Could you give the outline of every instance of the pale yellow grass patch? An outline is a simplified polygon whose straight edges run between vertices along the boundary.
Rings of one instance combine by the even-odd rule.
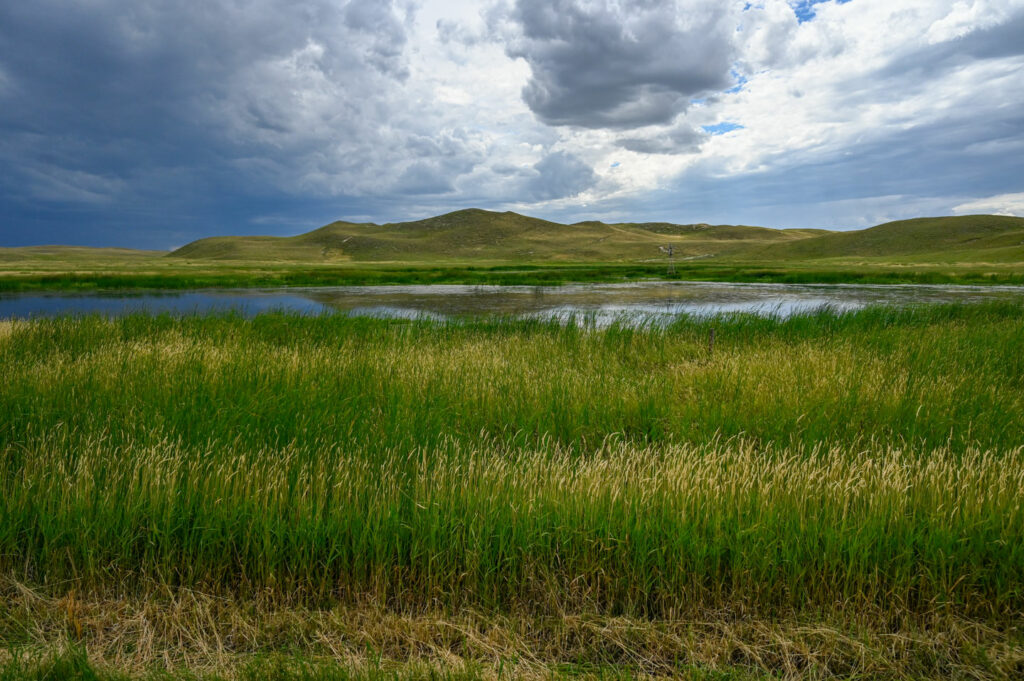
[[[971,678],[1009,678],[1024,655],[1020,641],[973,621],[952,617],[929,616],[878,629],[872,612],[825,612],[817,622],[708,614],[704,619],[648,620],[586,612],[543,618],[478,611],[399,613],[375,603],[322,609],[285,608],[258,594],[243,603],[197,592],[154,587],[144,595],[126,598],[116,594],[66,592],[59,596],[45,595],[18,582],[2,578],[0,592],[12,616],[24,621],[27,650],[46,654],[80,646],[98,666],[140,672],[155,665],[234,676],[233,672],[255,655],[286,649],[311,661],[342,665],[356,670],[380,665],[396,671],[423,664],[450,670],[477,669],[487,678],[551,678],[556,669],[577,660],[607,659],[645,679],[673,676],[681,664],[723,670],[735,665],[789,679],[848,676],[919,679],[931,659],[952,676]],[[985,660],[969,653],[981,642],[989,653]],[[0,651],[0,663],[12,653]]]

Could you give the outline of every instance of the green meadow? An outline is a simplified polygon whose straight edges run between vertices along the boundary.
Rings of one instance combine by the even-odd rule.
[[[807,314],[783,320],[744,316],[681,320],[665,328],[505,320],[441,323],[291,315],[46,319],[0,323],[0,641],[0,678],[425,678],[676,677],[699,679],[830,678],[1014,678],[1024,669],[1024,306],[996,303]]]
[[[64,290],[457,283],[526,285],[664,279],[796,283],[1024,284],[1024,218],[984,215],[905,220],[847,232],[806,229],[776,229],[737,225],[584,222],[566,225],[515,214],[470,209],[416,221],[381,225],[335,222],[293,237],[227,236],[201,239],[169,252],[105,248],[59,247],[0,248],[0,293],[49,289]],[[663,248],[673,247],[671,268]]]

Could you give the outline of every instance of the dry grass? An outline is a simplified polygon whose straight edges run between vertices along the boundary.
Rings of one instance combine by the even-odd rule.
[[[1024,668],[1024,644],[1017,635],[974,621],[936,615],[884,625],[889,613],[839,607],[814,619],[797,616],[765,620],[724,612],[709,612],[701,619],[649,620],[587,612],[546,616],[471,610],[406,614],[372,603],[321,610],[277,607],[273,598],[236,601],[188,590],[169,590],[156,586],[146,598],[124,598],[71,592],[60,598],[49,598],[9,579],[0,585],[8,628],[14,620],[24,625],[16,646],[7,655],[85,648],[96,666],[140,674],[155,667],[229,676],[255,658],[283,651],[302,659],[357,669],[377,666],[395,670],[432,666],[452,671],[473,670],[483,678],[498,678],[500,669],[519,678],[548,678],[557,670],[611,670],[652,678],[674,676],[688,669],[745,673],[789,679],[848,677],[899,679],[936,678],[1011,678]]]

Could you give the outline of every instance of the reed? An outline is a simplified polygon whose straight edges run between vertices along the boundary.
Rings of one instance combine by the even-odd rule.
[[[981,623],[987,632],[1018,632],[1024,610],[1024,309],[1010,303],[808,314],[784,320],[740,316],[680,320],[666,328],[500,320],[442,324],[292,315],[54,319],[7,324],[0,333],[0,576],[51,598],[80,593],[145,599],[185,590],[281,609],[375,608],[413,615],[473,611],[558,620],[574,613],[642,622],[695,621],[709,617],[824,621],[845,608],[873,613],[879,630],[941,619]],[[0,608],[0,639],[14,640],[17,618]],[[713,354],[706,345],[710,327],[717,331]]]
[[[1023,606],[1024,514],[1018,499],[1024,484],[1024,457],[1020,449],[1002,452],[899,451],[882,447],[856,453],[845,448],[765,448],[742,441],[645,449],[607,444],[595,453],[464,448],[455,443],[370,457],[342,448],[324,448],[315,460],[296,450],[235,451],[223,445],[188,451],[175,444],[111,449],[101,440],[76,444],[73,458],[60,437],[23,458],[6,491],[1,546],[7,572],[30,583],[76,583],[81,588],[154,583],[232,595],[268,588],[284,602],[308,604],[369,600],[417,612],[436,605],[550,613],[587,608],[628,616],[667,617],[719,608],[767,614],[825,607],[839,599],[850,606],[883,606],[895,613],[949,608],[960,614],[1010,621]]]

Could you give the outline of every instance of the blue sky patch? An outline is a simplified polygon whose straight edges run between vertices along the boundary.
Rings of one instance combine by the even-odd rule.
[[[814,6],[823,2],[827,2],[829,0],[799,0],[795,3],[791,3],[799,23],[803,23],[814,18],[816,13]],[[844,4],[851,0],[837,0],[837,4]]]
[[[748,79],[734,69],[729,72],[735,80],[736,84],[732,87],[724,91],[727,93],[737,93],[741,91],[748,81]]]
[[[739,129],[743,129],[744,126],[731,122],[723,122],[712,125],[706,125],[702,126],[704,131],[712,135],[720,135]]]

